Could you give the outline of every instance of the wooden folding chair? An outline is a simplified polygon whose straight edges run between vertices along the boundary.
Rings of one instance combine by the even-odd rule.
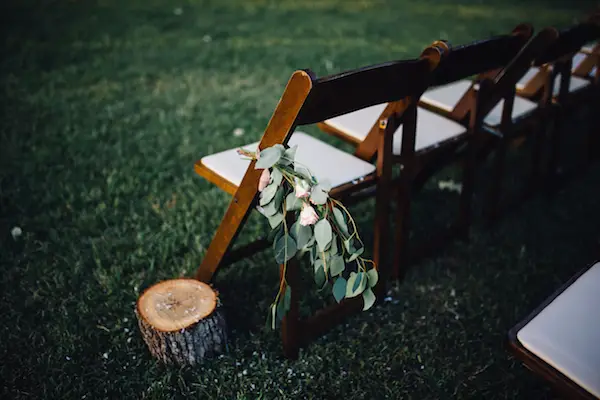
[[[412,107],[426,87],[432,71],[437,65],[445,49],[432,46],[425,50],[419,59],[386,63],[317,79],[310,71],[297,71],[292,75],[260,141],[244,147],[251,150],[255,148],[263,149],[278,144],[297,145],[296,161],[307,167],[318,180],[330,180],[332,187],[330,196],[340,199],[350,199],[366,187],[376,185],[376,209],[373,248],[373,260],[379,269],[380,279],[375,292],[381,294],[387,272],[384,267],[385,241],[388,237],[391,160],[392,133],[402,123],[410,128],[410,124],[403,120],[405,112]],[[244,222],[256,203],[258,191],[257,185],[261,171],[254,169],[254,163],[241,159],[234,148],[204,157],[194,165],[196,172],[234,196],[196,274],[197,279],[208,282],[218,268],[264,248],[265,241],[255,242],[236,250],[230,249]],[[398,105],[373,134],[373,139],[380,155],[375,165],[322,142],[302,132],[294,132],[296,127],[315,123],[376,104],[395,101]],[[298,265],[291,259],[287,266],[286,280],[292,288],[291,308],[282,323],[282,337],[285,355],[289,358],[296,358],[301,347],[330,327],[338,323],[340,318],[362,307],[362,302],[357,298],[348,299],[321,311],[309,319],[301,320],[298,314]]]
[[[558,177],[558,162],[562,128],[567,117],[582,108],[593,107],[599,99],[598,81],[590,75],[598,63],[598,55],[592,48],[588,55],[580,52],[585,44],[600,38],[600,19],[596,15],[585,22],[561,31],[557,40],[548,48],[546,52],[535,61],[533,66],[517,84],[517,95],[533,100],[537,98],[544,97],[544,93],[551,93],[551,96],[546,96],[546,102],[551,101],[554,109],[552,113],[547,119],[549,137],[545,141],[548,145],[548,158],[545,168],[545,180],[548,188],[557,187]],[[586,153],[591,150],[594,136],[597,136],[596,124],[592,122],[589,128],[584,149]],[[584,154],[582,161],[588,161],[590,154]],[[600,50],[600,46],[596,45],[596,51]]]
[[[581,271],[573,277],[521,322],[511,329],[508,335],[510,349],[528,368],[548,380],[568,399],[600,399],[600,316],[598,309],[600,302],[600,262]]]
[[[467,238],[470,224],[470,212],[471,182],[463,182],[458,220],[438,237],[424,245],[411,247],[409,252],[407,239],[411,196],[414,189],[419,189],[432,174],[455,159],[475,128],[470,124],[468,116],[474,110],[476,94],[475,82],[464,80],[470,76],[478,74],[478,79],[496,75],[516,56],[532,35],[532,26],[521,24],[510,34],[453,48],[435,71],[431,86],[436,88],[427,90],[423,95],[416,116],[416,132],[408,136],[403,132],[394,136],[394,160],[402,165],[397,191],[398,214],[396,235],[395,276],[401,278],[409,261],[413,261],[453,237]],[[357,145],[355,154],[368,161],[376,156],[376,148],[370,139],[377,126],[375,122],[393,112],[395,104],[390,102],[326,120],[318,125],[321,129]],[[501,120],[502,108],[499,104],[486,114],[486,122],[497,124]],[[524,99],[520,111],[525,112],[536,106]],[[442,100],[447,100],[451,105],[446,107]],[[434,99],[428,102],[423,99]]]

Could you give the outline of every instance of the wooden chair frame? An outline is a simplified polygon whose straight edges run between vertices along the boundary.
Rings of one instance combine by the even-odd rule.
[[[582,50],[582,46],[588,42],[600,38],[600,25],[598,16],[592,16],[589,20],[573,27],[561,31],[557,40],[533,64],[539,67],[538,73],[529,81],[523,89],[517,91],[517,95],[533,100],[537,100],[548,110],[552,110],[551,115],[547,112],[543,117],[546,123],[545,132],[540,133],[540,138],[547,146],[547,159],[542,166],[537,166],[541,172],[535,177],[542,180],[545,184],[546,189],[552,191],[561,186],[557,175],[561,133],[561,126],[565,119],[574,109],[583,105],[594,104],[599,100],[598,79],[591,79],[592,84],[572,92],[569,87],[571,76],[575,75],[589,79],[589,74],[593,67],[599,65],[600,58],[597,53],[590,52],[574,71],[572,67],[573,55]],[[594,142],[597,138],[596,126],[592,123],[586,137],[586,154],[582,159],[585,165],[593,156]],[[559,93],[555,96],[553,88],[557,79],[561,80]],[[533,188],[537,186],[538,181],[533,181],[529,187]],[[600,51],[600,45],[596,45],[594,51]]]
[[[445,49],[437,46],[430,46],[424,51],[419,59],[387,63],[318,79],[309,71],[297,71],[292,75],[259,143],[259,150],[278,144],[286,145],[296,126],[311,124],[339,115],[372,105],[392,101],[397,103],[393,113],[380,123],[378,130],[372,132],[372,136],[377,148],[376,172],[358,184],[347,184],[333,189],[329,194],[333,197],[346,199],[368,186],[376,185],[376,208],[373,250],[373,260],[380,272],[380,280],[375,290],[379,298],[383,291],[388,273],[384,267],[385,241],[389,227],[389,204],[391,184],[391,153],[393,133],[404,121],[404,114],[426,88],[431,71],[437,66]],[[258,198],[257,184],[261,171],[253,169],[255,162],[251,162],[240,184],[237,188],[207,168],[200,161],[195,164],[196,172],[233,195],[231,202],[196,274],[196,278],[208,283],[218,268],[244,257],[266,247],[266,240],[260,240],[233,251],[231,247]],[[285,285],[283,277],[293,287],[290,310],[282,322],[282,339],[285,357],[294,359],[298,357],[299,349],[311,340],[339,322],[341,318],[360,309],[362,305],[360,298],[348,299],[320,311],[310,318],[303,320],[299,319],[298,304],[300,293],[298,263],[293,259],[288,262],[286,273],[280,265],[281,285]]]
[[[465,125],[466,134],[443,142],[436,146],[415,152],[416,127],[409,129],[404,128],[402,137],[401,154],[393,156],[394,162],[402,165],[401,173],[395,185],[398,214],[396,218],[396,241],[393,274],[395,278],[402,278],[408,265],[431,252],[433,248],[439,247],[453,237],[467,239],[470,223],[470,205],[471,189],[468,181],[461,195],[458,218],[452,226],[427,243],[412,247],[409,252],[407,239],[409,227],[410,204],[413,191],[421,188],[424,184],[437,170],[461,157],[461,147],[472,137],[473,125],[469,123],[468,116],[475,109],[476,95],[475,82],[464,95],[453,111],[449,113],[420,101],[419,106],[441,114]],[[511,34],[476,42],[469,45],[453,48],[444,59],[434,73],[431,86],[440,86],[478,74],[479,79],[497,75],[500,70],[513,59],[530,38],[533,31],[531,25],[521,24],[515,28]],[[319,125],[321,130],[339,137],[356,145],[355,155],[368,161],[377,155],[373,134],[377,129],[377,122],[374,123],[366,138],[360,143],[340,130],[322,121]],[[410,121],[410,127],[415,126],[417,109],[416,105],[405,110],[405,122]],[[398,104],[390,102],[377,119],[385,118],[394,112]]]
[[[582,399],[591,400],[596,398],[576,384],[562,373],[538,357],[523,346],[519,341],[517,336],[519,331],[524,327],[552,302],[595,264],[589,266],[581,270],[558,289],[548,298],[525,318],[511,329],[508,334],[508,347],[513,354],[524,363],[526,367],[550,382],[557,390],[569,399]]]

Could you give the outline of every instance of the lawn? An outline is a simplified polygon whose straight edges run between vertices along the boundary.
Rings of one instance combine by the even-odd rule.
[[[581,15],[590,2],[578,1],[323,0],[119,1],[9,1],[0,6],[2,38],[0,66],[0,277],[0,397],[20,399],[219,398],[233,399],[310,398],[404,398],[427,399],[464,398],[545,398],[553,395],[547,386],[506,352],[506,331],[576,271],[599,257],[598,204],[600,169],[598,164],[553,197],[537,196],[490,229],[478,221],[469,244],[453,243],[443,252],[413,267],[404,282],[391,290],[389,301],[348,321],[302,351],[298,362],[282,358],[278,333],[264,329],[267,308],[277,290],[277,270],[269,250],[220,272],[215,283],[221,292],[231,330],[230,352],[195,369],[166,368],[153,361],[138,332],[133,309],[141,290],[162,279],[193,275],[231,198],[193,173],[193,163],[201,156],[259,139],[292,70],[311,67],[319,76],[392,59],[417,56],[428,43],[441,38],[458,44],[511,30],[518,22],[529,21],[539,28],[546,25],[565,26]],[[422,232],[447,203],[436,182],[455,173],[450,169],[436,178],[419,197],[413,219]],[[356,208],[360,226],[368,234],[374,203],[366,202]],[[253,217],[240,240],[254,239],[264,232],[265,222]],[[316,292],[302,307],[320,305],[320,295]],[[310,127],[309,131],[333,143],[339,143]],[[16,226],[22,229],[20,237],[10,234]],[[515,166],[523,158],[515,148]]]

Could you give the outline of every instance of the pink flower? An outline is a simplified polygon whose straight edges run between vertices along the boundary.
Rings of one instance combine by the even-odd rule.
[[[302,210],[300,214],[300,224],[303,226],[307,226],[315,224],[319,219],[319,217],[314,208],[306,203],[304,203],[303,206]]]
[[[258,187],[259,192],[261,192],[267,187],[270,182],[270,174],[269,169],[264,169],[261,175],[259,180]]]
[[[305,198],[309,196],[310,194],[310,185],[304,180],[299,179],[295,178],[295,196],[298,198]]]

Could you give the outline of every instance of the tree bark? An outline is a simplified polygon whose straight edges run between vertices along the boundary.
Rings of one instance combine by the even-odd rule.
[[[192,366],[200,363],[205,359],[223,352],[226,346],[227,338],[226,323],[216,293],[208,284],[192,279],[175,279],[161,282],[147,289],[139,298],[135,310],[142,336],[153,356],[167,364],[188,365]]]

